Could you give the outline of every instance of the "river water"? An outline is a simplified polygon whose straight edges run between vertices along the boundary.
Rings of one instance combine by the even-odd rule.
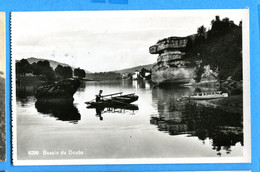
[[[189,87],[175,87],[171,86],[160,88],[153,88],[151,84],[147,81],[108,81],[106,82],[84,82],[75,94],[73,104],[66,105],[48,104],[42,104],[37,102],[34,96],[36,86],[17,85],[16,91],[17,95],[16,101],[17,115],[17,159],[20,160],[30,159],[34,160],[45,159],[61,159],[76,158],[80,159],[119,158],[179,158],[202,157],[236,157],[243,156],[243,121],[242,114],[236,114],[228,113],[216,107],[209,105],[204,101],[177,101],[177,99],[183,95],[188,95],[197,91],[214,91],[199,88]],[[100,115],[96,109],[88,109],[84,102],[92,100],[101,88],[104,94],[109,94],[117,92],[132,93],[136,93],[139,97],[138,101],[134,102],[135,106],[129,109],[117,109],[105,108]],[[37,151],[38,155],[32,155],[32,151]]]

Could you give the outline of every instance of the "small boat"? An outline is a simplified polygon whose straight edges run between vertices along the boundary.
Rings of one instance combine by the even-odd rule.
[[[184,96],[181,98],[185,98],[195,100],[203,100],[216,99],[221,98],[228,97],[228,94],[227,93],[223,93],[220,91],[216,91],[218,92],[208,92],[196,93],[192,95],[188,96]]]
[[[133,102],[138,100],[139,97],[134,93],[122,95],[122,92],[118,92],[120,93],[116,93],[102,96],[101,99],[102,100],[98,102],[94,101],[84,102],[87,104],[93,107],[94,106],[100,106],[104,107],[108,106],[123,105],[128,105]]]

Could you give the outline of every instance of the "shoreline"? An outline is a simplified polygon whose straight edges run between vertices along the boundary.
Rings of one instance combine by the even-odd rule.
[[[205,104],[209,105],[216,106],[222,109],[227,112],[229,112],[243,114],[243,95],[236,95],[232,96],[224,98],[210,100]]]

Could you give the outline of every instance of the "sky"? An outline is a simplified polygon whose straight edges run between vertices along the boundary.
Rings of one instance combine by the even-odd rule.
[[[11,14],[12,58],[19,60],[23,58],[35,57],[38,58],[49,59],[68,64],[74,67],[79,67],[91,72],[98,72],[118,70],[141,65],[156,63],[157,55],[149,54],[149,47],[155,44],[158,40],[172,36],[188,36],[197,32],[197,28],[203,25],[207,28],[210,28],[210,22],[218,15],[222,18],[227,17],[232,20],[237,24],[241,21],[245,10],[151,10],[146,11],[102,11],[68,12],[15,12]]]
[[[5,16],[4,12],[0,12],[0,75],[1,77],[5,77]]]

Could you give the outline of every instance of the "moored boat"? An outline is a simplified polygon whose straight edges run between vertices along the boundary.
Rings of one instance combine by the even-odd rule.
[[[220,91],[216,91],[218,92],[206,92],[196,93],[192,95],[188,96],[183,96],[183,98],[185,98],[195,100],[203,100],[216,99],[221,98],[228,97],[228,94],[227,93],[223,93]]]

